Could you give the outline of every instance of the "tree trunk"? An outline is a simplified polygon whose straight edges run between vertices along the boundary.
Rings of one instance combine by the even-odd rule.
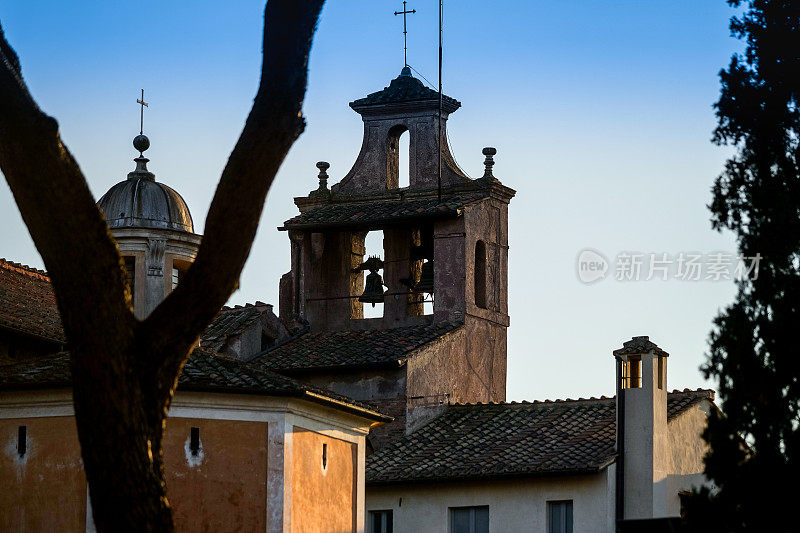
[[[157,396],[157,391],[143,387],[143,381],[138,373],[129,371],[140,365],[132,364],[104,370],[105,378],[98,381],[93,375],[98,366],[87,362],[112,360],[135,361],[141,354],[130,351],[124,351],[109,358],[107,353],[88,349],[72,351],[73,397],[84,466],[90,493],[93,519],[98,531],[173,531],[172,514],[167,500],[163,461],[162,444],[166,405],[158,409],[151,400]],[[116,340],[104,335],[103,344],[111,344]]]
[[[60,138],[56,121],[40,111],[23,80],[19,60],[0,29],[0,167],[51,278],[70,351],[75,414],[95,525],[98,531],[170,531],[174,530],[165,484],[162,445],[166,418],[178,377],[192,347],[236,287],[251,246],[270,185],[288,151],[303,129],[302,103],[306,88],[309,51],[323,0],[270,0],[265,10],[262,73],[259,88],[242,133],[224,169],[207,216],[205,233],[195,261],[174,291],[142,323],[133,316],[131,296],[118,248],[77,164]]]

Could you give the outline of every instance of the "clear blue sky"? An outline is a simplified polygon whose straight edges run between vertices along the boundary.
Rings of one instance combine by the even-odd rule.
[[[510,307],[508,397],[516,400],[613,394],[613,350],[632,335],[647,335],[670,353],[669,388],[708,386],[699,373],[712,318],[735,294],[732,282],[645,281],[624,283],[611,279],[585,286],[575,277],[577,252],[589,246],[612,258],[622,251],[665,253],[735,251],[733,238],[711,231],[707,208],[711,185],[729,151],[708,142],[715,122],[711,106],[719,93],[717,73],[741,45],[729,36],[728,19],[732,12],[724,0],[530,1],[485,2],[446,1],[444,91],[464,104],[449,120],[450,141],[459,164],[473,177],[482,174],[482,146],[497,146],[495,175],[519,192],[510,207]],[[215,184],[246,117],[259,77],[263,3],[258,1],[216,2],[0,1],[0,22],[20,57],[25,78],[41,107],[59,121],[63,138],[77,159],[97,198],[133,169],[131,139],[139,132],[136,99],[142,86],[146,91],[145,129],[152,142],[150,170],[186,198],[200,233]],[[290,269],[288,238],[275,228],[296,212],[291,199],[317,187],[315,161],[329,160],[332,184],[350,169],[360,146],[363,125],[346,103],[386,86],[402,67],[402,21],[391,14],[402,2],[339,0],[326,4],[314,44],[305,110],[309,127],[290,153],[269,196],[260,229],[233,303],[261,300],[277,303],[278,276]],[[434,83],[436,75],[437,1],[410,1],[417,14],[409,17],[409,63]],[[0,186],[0,256],[42,267],[4,180]]]

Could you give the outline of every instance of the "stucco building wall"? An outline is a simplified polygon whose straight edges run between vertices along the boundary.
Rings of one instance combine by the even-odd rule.
[[[704,468],[703,459],[709,448],[701,436],[707,424],[707,420],[711,410],[716,408],[712,403],[706,400],[698,404],[668,422],[668,437],[670,453],[666,459],[668,475],[666,479],[667,499],[666,503],[668,516],[679,516],[681,508],[679,493],[703,486],[713,487],[713,483],[703,474]]]
[[[357,498],[357,458],[358,450],[355,444],[294,426],[292,434],[293,457],[292,482],[292,514],[291,531],[301,533],[334,533],[357,530],[356,502]]]
[[[400,485],[387,487],[367,486],[366,512],[378,510],[392,510],[394,533],[439,533],[449,531],[449,507],[489,506],[489,532],[502,533],[522,531],[545,532],[547,525],[547,501],[573,500],[574,533],[598,533],[614,531],[614,501],[613,496],[614,470],[613,466],[602,473],[584,476],[540,478],[453,483],[437,483],[413,485]]]
[[[167,494],[172,506],[177,531],[195,532],[262,531],[266,530],[267,506],[267,424],[259,422],[178,418],[170,418],[167,422],[164,445],[165,467],[167,474]],[[190,449],[190,432],[192,427],[199,428],[200,448],[195,456]]]
[[[85,527],[86,503],[86,485],[74,417],[26,417],[11,419],[0,419],[0,442],[2,446],[0,457],[0,531],[10,531],[50,532],[55,531],[83,531]],[[25,426],[27,450],[24,456],[19,456],[17,447],[19,426]]]
[[[334,408],[292,398],[248,395],[178,392],[170,410],[165,437],[165,464],[167,472],[167,494],[173,507],[177,531],[282,531],[361,532],[364,527],[364,488],[365,440],[370,421]],[[0,531],[61,532],[94,531],[79,447],[70,390],[49,390],[0,393],[0,487]],[[26,455],[20,459],[17,446],[19,425],[26,425]],[[190,451],[190,430],[199,427],[200,449],[196,456]],[[328,471],[321,472],[321,443],[328,444]]]

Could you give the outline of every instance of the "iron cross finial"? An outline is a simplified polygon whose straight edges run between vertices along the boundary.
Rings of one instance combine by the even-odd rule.
[[[403,0],[403,11],[395,11],[393,15],[398,15],[402,14],[403,18],[404,50],[404,67],[408,66],[407,59],[407,23],[406,18],[407,14],[411,14],[416,13],[415,9],[408,11],[406,5],[408,0]]]
[[[143,111],[144,107],[149,107],[148,103],[144,101],[144,91],[142,88],[141,93],[141,99],[137,99],[137,103],[140,104],[141,108],[140,115],[140,135],[144,134],[143,133]]]

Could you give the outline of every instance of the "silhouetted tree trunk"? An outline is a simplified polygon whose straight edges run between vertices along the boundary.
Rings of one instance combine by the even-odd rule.
[[[208,213],[203,239],[195,261],[174,291],[142,322],[135,318],[118,248],[77,164],[59,136],[57,122],[39,109],[23,81],[19,61],[0,28],[0,166],[52,280],[70,350],[75,412],[95,523],[99,531],[170,531],[174,527],[165,491],[162,444],[166,417],[179,374],[195,341],[234,291],[254,238],[268,189],[289,148],[304,129],[301,107],[306,88],[308,56],[323,0],[269,0],[265,12],[262,72],[259,88],[242,133],[224,169]]]
[[[795,0],[730,0],[732,6],[746,5],[743,15],[731,19],[731,33],[747,42],[744,54],[734,56],[728,68],[721,72],[722,91],[716,106],[718,122],[714,137],[717,143],[735,146],[736,152],[714,184],[711,208],[714,229],[730,229],[736,234],[739,252],[746,257],[763,256],[757,278],[741,280],[735,302],[717,316],[710,340],[710,356],[703,370],[707,377],[716,377],[724,414],[712,413],[704,436],[710,446],[705,472],[720,490],[715,492],[701,491],[687,500],[686,519],[691,531],[797,531],[794,488],[800,470],[800,351],[796,337],[800,326],[800,108],[800,3]]]

